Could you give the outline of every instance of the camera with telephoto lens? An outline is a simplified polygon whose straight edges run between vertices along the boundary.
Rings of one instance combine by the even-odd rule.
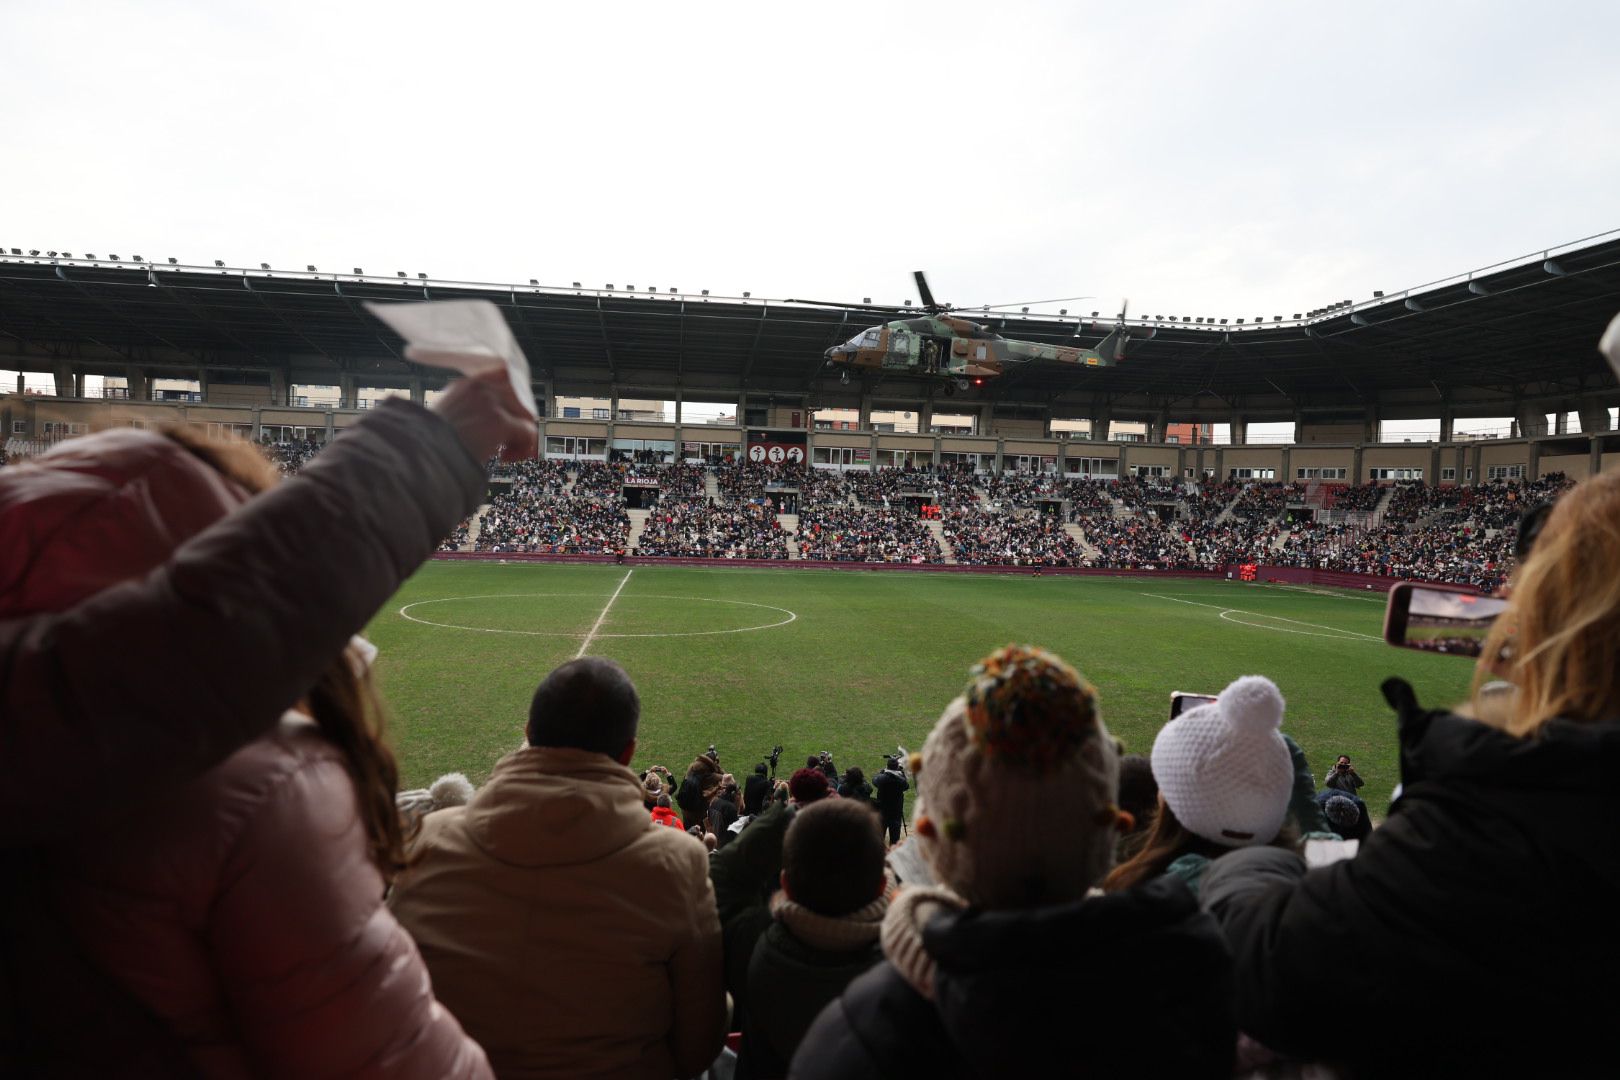
[[[773,778],[776,774],[780,757],[783,752],[783,747],[779,744],[773,746],[768,756],[768,761],[771,774]]]

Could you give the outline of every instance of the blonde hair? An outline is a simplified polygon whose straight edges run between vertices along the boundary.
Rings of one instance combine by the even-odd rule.
[[[1555,716],[1584,723],[1620,718],[1620,471],[1591,477],[1565,494],[1554,507],[1531,553],[1515,574],[1510,602],[1485,642],[1483,658],[1501,658],[1493,665],[1482,662],[1475,676],[1471,701],[1478,717],[1517,736],[1530,736]],[[1495,677],[1505,678],[1515,689],[1505,702],[1485,702],[1482,690]]]

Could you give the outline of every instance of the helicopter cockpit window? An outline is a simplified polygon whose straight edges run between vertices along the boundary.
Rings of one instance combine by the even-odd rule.
[[[878,347],[880,340],[880,330],[876,328],[870,328],[850,339],[845,346],[856,349],[874,349]]]

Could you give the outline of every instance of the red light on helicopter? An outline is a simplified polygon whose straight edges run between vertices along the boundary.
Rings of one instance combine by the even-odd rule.
[[[974,386],[982,386],[983,382],[982,378],[976,378],[972,381]]]

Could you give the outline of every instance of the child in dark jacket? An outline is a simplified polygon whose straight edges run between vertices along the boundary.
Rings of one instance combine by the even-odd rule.
[[[812,1021],[852,980],[882,960],[879,935],[888,904],[884,846],[877,814],[865,803],[842,799],[816,803],[796,814],[785,835],[780,891],[771,899],[772,922],[754,950],[748,972],[749,1001],[737,1071],[738,1080],[785,1077],[790,1060]]]

